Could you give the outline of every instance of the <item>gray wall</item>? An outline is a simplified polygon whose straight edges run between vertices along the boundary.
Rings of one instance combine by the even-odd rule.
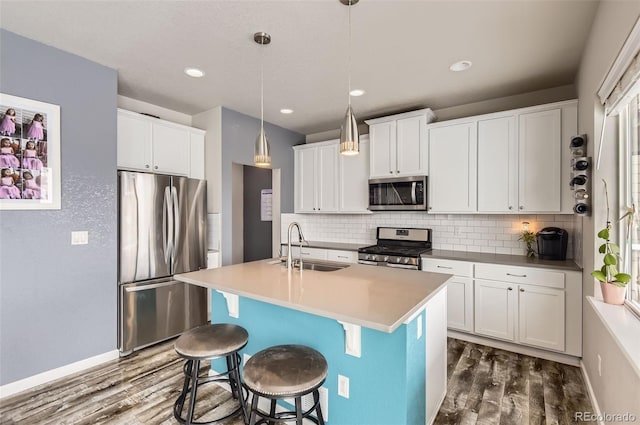
[[[3,93],[59,105],[61,113],[61,177],[62,209],[56,210],[0,211],[0,385],[5,384],[116,349],[116,131],[117,71],[0,29],[0,86]],[[90,244],[70,246],[72,230],[88,230]]]
[[[262,221],[261,216],[261,190],[272,188],[272,170],[244,165],[243,197],[243,216],[244,262],[253,261],[272,257],[272,221]]]
[[[260,120],[226,108],[222,108],[222,224],[222,265],[231,264],[233,245],[232,221],[235,214],[242,214],[242,211],[233,211],[232,183],[232,163],[252,165],[254,145],[260,126]],[[264,122],[265,130],[270,143],[272,162],[272,169],[281,169],[281,213],[294,213],[294,154],[292,146],[304,143],[305,139],[304,135]]]

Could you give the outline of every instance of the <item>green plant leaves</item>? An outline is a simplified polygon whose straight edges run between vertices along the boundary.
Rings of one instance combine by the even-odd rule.
[[[604,282],[606,282],[606,276],[602,271],[596,270],[591,273],[592,276],[599,281]]]
[[[632,277],[628,274],[624,273],[618,273],[620,274],[616,274],[615,277],[616,281],[617,281],[623,284],[624,285],[617,285],[619,286],[623,286],[630,282],[631,278]]]
[[[599,238],[607,240],[609,239],[609,229],[607,228],[600,230],[597,235]]]
[[[609,253],[604,256],[604,261],[605,265],[615,265],[617,264],[617,260],[615,256],[616,255],[610,254]]]
[[[599,248],[599,253],[604,254],[606,251],[606,244],[602,244]]]

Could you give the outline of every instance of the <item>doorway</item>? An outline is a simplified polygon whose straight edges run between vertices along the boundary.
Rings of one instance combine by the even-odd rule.
[[[271,169],[260,168],[252,166],[243,165],[243,262],[249,262],[272,257],[272,246],[274,203],[272,183],[273,179]]]

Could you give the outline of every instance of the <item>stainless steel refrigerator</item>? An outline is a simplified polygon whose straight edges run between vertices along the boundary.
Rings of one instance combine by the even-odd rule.
[[[207,248],[206,239],[206,181],[183,177],[118,171],[119,203],[118,311],[118,344],[121,355],[126,355],[138,349],[180,334],[184,330],[207,323],[207,289],[175,281],[172,275],[205,268]]]

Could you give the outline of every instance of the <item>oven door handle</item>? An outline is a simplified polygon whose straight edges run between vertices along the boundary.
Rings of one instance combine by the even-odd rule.
[[[395,268],[410,269],[414,269],[414,270],[418,269],[416,265],[402,264],[386,263],[385,265],[388,267]]]

